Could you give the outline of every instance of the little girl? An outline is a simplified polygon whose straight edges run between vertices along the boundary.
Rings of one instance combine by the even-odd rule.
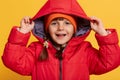
[[[83,10],[78,4],[75,0],[48,0],[47,2],[40,10],[32,19],[29,17],[25,17],[21,20],[20,27],[15,26],[11,31],[10,35],[9,36],[8,41],[5,47],[4,53],[2,57],[3,62],[7,67],[16,72],[23,75],[28,75],[32,76],[32,80],[89,80],[89,75],[94,74],[102,74],[112,70],[118,66],[119,66],[120,50],[119,52],[118,39],[117,34],[115,29],[105,29],[101,20],[95,17],[88,17]],[[90,42],[86,41],[85,40],[85,39],[89,34],[92,29],[95,33],[96,32],[95,36],[98,42],[99,46],[99,50],[98,50],[93,47],[92,46]],[[31,30],[33,34],[38,40],[37,42],[33,42],[28,46],[26,46],[30,36],[30,32]],[[64,3],[65,5],[61,4]]]

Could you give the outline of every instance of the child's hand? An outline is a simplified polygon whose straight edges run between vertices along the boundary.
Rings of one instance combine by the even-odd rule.
[[[98,33],[99,35],[104,36],[108,35],[108,33],[105,29],[101,20],[95,17],[91,17],[91,22],[90,22],[92,30]]]
[[[30,20],[30,17],[26,16],[28,17],[24,17],[21,21],[19,31],[23,33],[27,33],[31,31],[34,27],[34,22]]]

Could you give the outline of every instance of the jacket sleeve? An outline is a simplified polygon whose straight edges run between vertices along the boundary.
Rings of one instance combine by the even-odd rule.
[[[25,75],[30,75],[32,70],[34,66],[33,66],[35,63],[35,58],[34,60],[35,55],[35,53],[34,55],[35,49],[34,44],[32,44],[28,47],[26,47],[28,40],[30,36],[30,33],[24,34],[19,32],[16,28],[15,26],[11,31],[10,35],[9,36],[8,41],[4,49],[4,52],[2,58],[4,65],[14,71],[20,74]]]
[[[95,35],[99,46],[99,50],[94,49],[96,48],[90,47],[89,47],[87,51],[88,51],[89,55],[88,53],[89,58],[88,56],[89,68],[90,74],[102,74],[112,70],[119,66],[120,56],[120,49],[118,43],[118,39],[117,32],[113,29],[110,30],[111,32],[112,33],[106,36],[101,36],[97,34]]]

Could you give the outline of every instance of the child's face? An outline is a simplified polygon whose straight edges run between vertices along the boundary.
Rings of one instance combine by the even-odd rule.
[[[50,23],[49,28],[49,33],[54,42],[55,42],[60,45],[65,44],[71,39],[74,33],[74,29],[72,24],[71,23],[71,22],[66,19],[62,18],[58,18],[56,19],[55,19]]]

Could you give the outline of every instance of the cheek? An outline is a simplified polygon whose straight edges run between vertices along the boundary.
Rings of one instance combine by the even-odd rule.
[[[71,27],[67,27],[69,28],[67,29],[70,34],[74,34],[74,29],[72,25]]]
[[[49,32],[54,32],[56,29],[56,27],[49,26],[48,28]]]
[[[73,37],[74,33],[74,29],[70,29],[72,30],[69,30],[69,36],[72,37]]]
[[[48,32],[52,38],[53,34],[54,36],[55,30],[55,29],[50,27],[49,26]]]

